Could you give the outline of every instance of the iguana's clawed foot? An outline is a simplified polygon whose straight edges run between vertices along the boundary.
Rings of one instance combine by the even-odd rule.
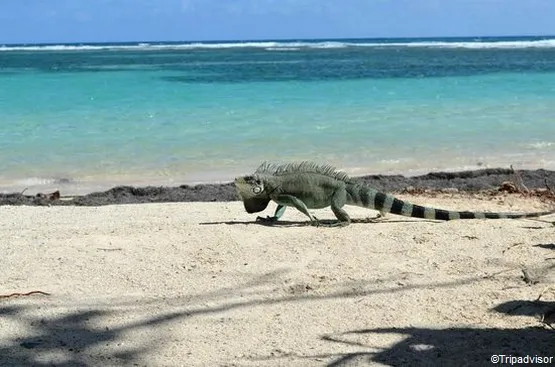
[[[317,218],[313,216],[311,219],[310,223],[308,223],[312,226],[318,227],[322,225],[321,224],[318,218]]]

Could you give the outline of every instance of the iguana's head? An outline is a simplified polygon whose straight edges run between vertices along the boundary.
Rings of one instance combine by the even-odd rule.
[[[262,211],[267,207],[270,200],[265,190],[263,181],[256,175],[245,176],[237,177],[234,182],[236,187],[237,192],[241,198],[248,213],[254,213]]]

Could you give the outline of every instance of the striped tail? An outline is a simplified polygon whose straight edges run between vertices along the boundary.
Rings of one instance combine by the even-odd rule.
[[[348,190],[349,195],[348,204],[364,207],[377,210],[383,213],[390,213],[409,217],[422,218],[434,220],[443,220],[445,221],[459,219],[514,219],[536,217],[555,214],[555,210],[538,212],[522,213],[473,212],[469,211],[452,211],[421,206],[412,204],[408,202],[398,199],[391,195],[383,193],[367,187],[355,186]]]

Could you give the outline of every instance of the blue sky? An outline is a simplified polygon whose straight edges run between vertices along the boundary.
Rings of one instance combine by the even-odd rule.
[[[147,41],[276,39],[374,37],[480,36],[485,35],[555,35],[555,0],[0,0],[0,43],[112,42],[117,41]]]

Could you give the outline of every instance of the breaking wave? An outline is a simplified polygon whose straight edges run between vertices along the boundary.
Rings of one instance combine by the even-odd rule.
[[[365,40],[333,41],[261,41],[239,42],[216,42],[150,43],[143,42],[139,43],[111,44],[53,44],[37,45],[33,44],[9,45],[0,45],[0,51],[84,51],[107,50],[165,50],[210,49],[255,48],[271,51],[293,51],[307,49],[336,49],[354,47],[386,48],[391,47],[434,48],[496,49],[554,48],[555,48],[555,38],[548,39],[520,40],[494,39],[496,40],[470,39],[462,41],[444,40],[408,40],[398,41],[389,39],[377,41]]]
[[[554,142],[550,142],[542,141],[541,142],[537,142],[529,144],[528,147],[534,149],[543,149],[555,146],[555,144]]]

